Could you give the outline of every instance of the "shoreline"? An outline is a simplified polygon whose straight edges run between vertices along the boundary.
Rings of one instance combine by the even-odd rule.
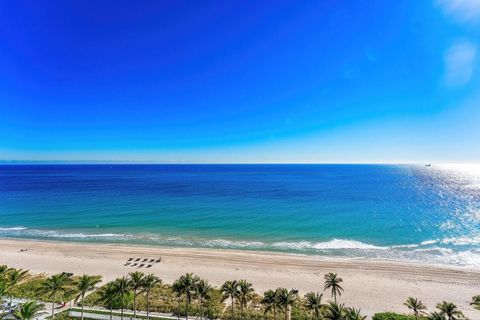
[[[237,247],[201,245],[192,244],[188,245],[180,245],[160,243],[157,244],[145,242],[145,243],[123,241],[87,241],[74,238],[70,239],[66,238],[27,238],[4,235],[0,235],[0,241],[4,240],[47,243],[57,244],[62,243],[76,245],[97,246],[95,245],[118,247],[131,247],[161,249],[182,250],[214,251],[223,252],[242,252],[265,255],[281,255],[302,257],[330,261],[359,261],[377,263],[387,263],[411,266],[421,266],[437,268],[476,271],[480,272],[480,265],[472,264],[452,264],[435,261],[396,258],[378,257],[337,255],[323,254],[315,252],[296,252],[293,250],[278,250],[267,248]],[[412,247],[418,245],[393,245],[389,247],[377,247],[384,249],[391,249],[403,247]],[[340,239],[340,241],[351,241],[366,245],[370,245],[354,240],[346,240]],[[24,227],[13,227],[9,230],[17,229],[28,229]],[[331,241],[336,241],[339,239],[334,239]]]
[[[383,311],[408,312],[403,303],[409,295],[422,299],[431,312],[437,303],[445,300],[455,302],[470,318],[478,317],[478,312],[469,305],[471,297],[480,293],[480,270],[470,267],[434,265],[386,260],[377,260],[361,258],[337,258],[262,251],[168,247],[137,245],[85,243],[58,241],[0,238],[1,264],[6,264],[12,267],[28,269],[33,273],[43,273],[72,272],[76,274],[101,274],[106,282],[134,271],[141,271],[147,273],[154,273],[167,283],[171,283],[181,275],[187,272],[192,272],[210,281],[212,285],[219,286],[226,280],[245,279],[251,282],[258,293],[279,287],[298,288],[302,295],[309,291],[322,291],[324,274],[328,272],[336,272],[343,278],[345,291],[341,299],[346,305],[360,308],[368,315]],[[140,268],[123,266],[128,257],[155,258],[162,257],[162,262],[154,265],[150,268]],[[18,251],[27,248],[26,252]]]
[[[265,242],[253,240],[239,240],[222,238],[204,239],[200,238],[176,237],[157,238],[147,233],[144,237],[140,232],[139,234],[107,232],[92,234],[81,231],[63,232],[59,230],[37,229],[18,226],[16,227],[0,227],[0,239],[40,241],[74,243],[92,245],[99,244],[129,246],[196,249],[209,250],[241,251],[267,253],[274,253],[315,257],[327,259],[357,259],[371,261],[384,261],[420,265],[447,267],[462,267],[480,270],[478,251],[471,249],[464,251],[459,251],[441,244],[458,241],[460,245],[465,244],[465,238],[451,238],[427,240],[418,243],[404,244],[390,244],[386,245],[372,244],[352,239],[333,238],[328,240],[313,241],[301,240]],[[7,233],[16,231],[20,233],[30,231],[33,235],[11,235]],[[40,232],[40,236],[34,235]],[[41,236],[44,232],[47,236]]]

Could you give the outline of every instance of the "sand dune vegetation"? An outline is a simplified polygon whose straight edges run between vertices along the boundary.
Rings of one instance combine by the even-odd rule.
[[[227,281],[220,288],[210,285],[208,281],[190,273],[183,275],[172,284],[163,283],[154,273],[147,274],[137,271],[103,284],[100,276],[88,275],[77,276],[69,273],[60,273],[49,276],[31,274],[26,270],[11,268],[3,264],[0,268],[0,297],[3,302],[2,319],[33,319],[46,312],[46,304],[50,304],[49,319],[76,319],[69,314],[70,307],[79,308],[82,320],[93,312],[107,314],[112,318],[114,314],[122,319],[150,319],[153,312],[156,318],[160,315],[184,318],[239,320],[253,319],[276,320],[363,320],[368,318],[362,313],[360,306],[348,306],[346,301],[338,302],[344,289],[341,284],[345,281],[335,273],[327,273],[324,278],[323,292],[309,292],[302,296],[295,288],[281,288],[265,291],[262,296],[256,292],[251,283],[244,279]],[[446,301],[439,302],[434,310],[429,311],[420,299],[408,296],[405,301],[405,314],[387,312],[374,314],[372,320],[454,320],[467,319],[454,303]],[[480,295],[472,297],[471,304],[480,311]],[[21,304],[12,303],[17,299],[23,299]]]

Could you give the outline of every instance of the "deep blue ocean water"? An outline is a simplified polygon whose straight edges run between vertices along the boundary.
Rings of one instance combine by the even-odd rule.
[[[455,167],[374,165],[0,165],[0,237],[118,243],[279,251],[315,255],[422,261],[433,263],[480,266],[480,170],[461,170]]]

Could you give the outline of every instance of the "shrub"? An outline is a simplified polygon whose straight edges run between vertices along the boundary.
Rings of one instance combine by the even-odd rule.
[[[372,320],[416,320],[414,316],[401,314],[390,312],[386,312],[382,313],[376,313],[372,318]]]

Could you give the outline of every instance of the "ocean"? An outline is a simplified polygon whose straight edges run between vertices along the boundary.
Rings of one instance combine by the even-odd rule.
[[[480,170],[474,166],[357,165],[101,165],[0,165],[0,237],[67,241],[113,243],[271,251],[334,257],[384,259],[480,267]]]

